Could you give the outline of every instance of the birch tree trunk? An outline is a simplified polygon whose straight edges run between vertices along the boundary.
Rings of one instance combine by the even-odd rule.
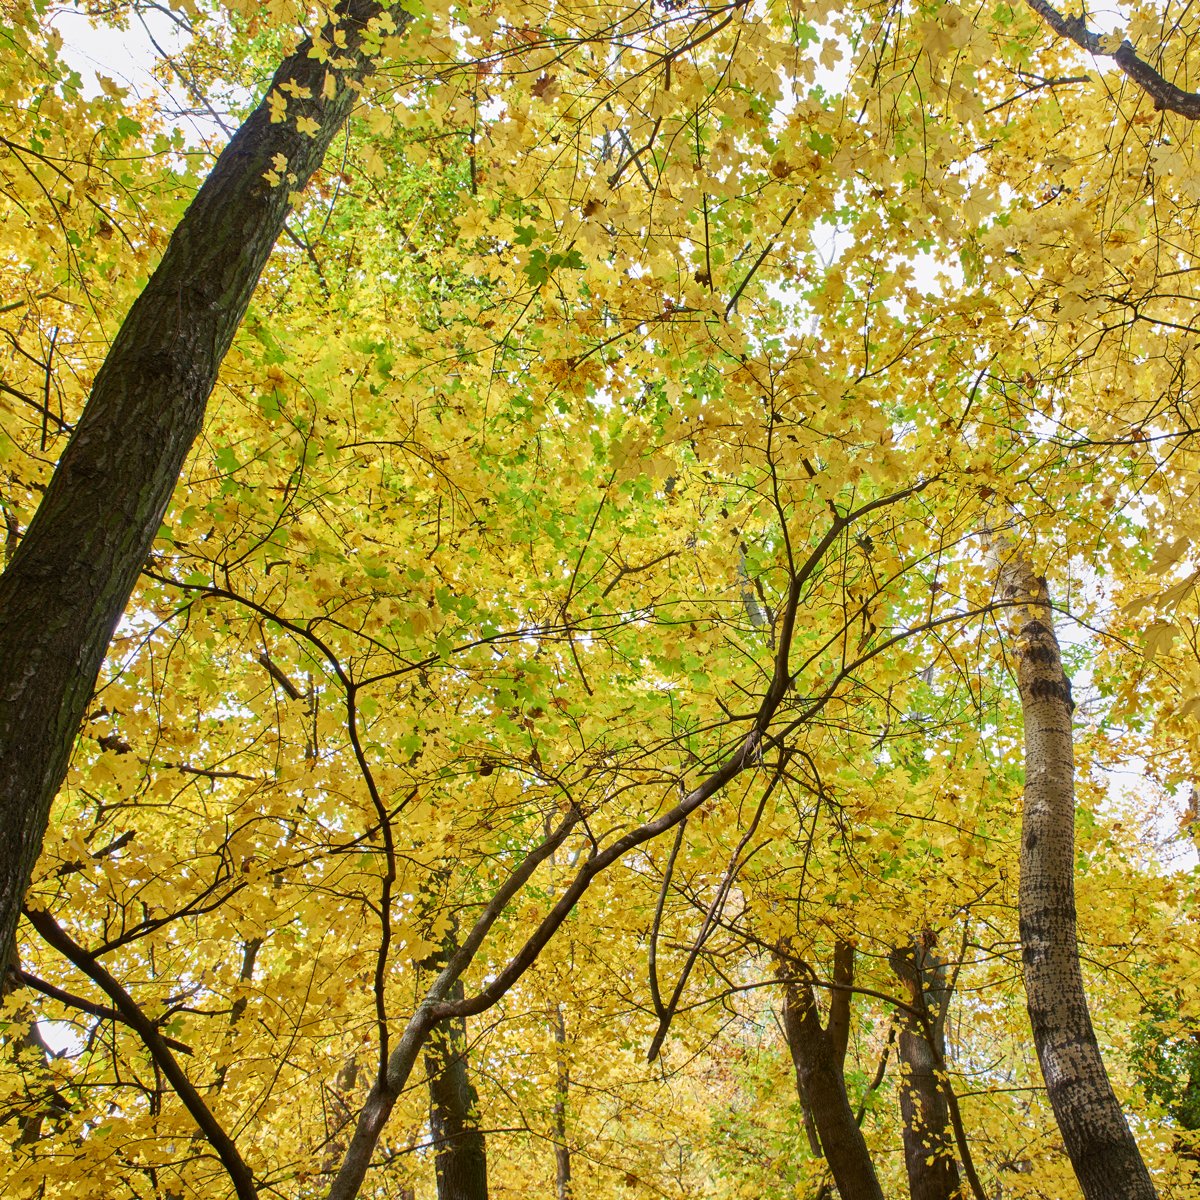
[[[323,62],[309,55],[314,43],[306,39],[277,70],[267,95],[292,95],[287,118],[274,124],[265,98],[231,139],[170,239],[162,260],[121,326],[39,508],[0,580],[0,961],[5,961],[56,794],[110,638],[137,581],[188,452],[198,432],[219,369],[288,213],[290,190],[304,188],[347,118],[372,65],[362,46],[366,25],[385,11],[379,0],[341,0],[322,36],[327,44],[345,38],[336,58]],[[273,187],[263,178],[281,159],[289,182]],[[392,18],[399,33],[412,18],[398,7]],[[302,116],[317,124],[312,137],[299,131]]]
[[[1013,643],[1025,729],[1025,781],[1020,860],[1019,913],[1025,986],[1033,1037],[1048,1094],[1069,1158],[1087,1200],[1155,1200],[1156,1192],[1108,1078],[1090,1018],[1079,961],[1074,890],[1074,774],[1071,688],[1064,672],[1045,579],[1035,576],[1027,557],[1001,549],[1006,556],[999,566],[998,589],[1002,601],[1014,606]]]

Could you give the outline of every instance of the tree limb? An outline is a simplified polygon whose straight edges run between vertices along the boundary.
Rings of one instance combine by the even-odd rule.
[[[25,916],[46,942],[64,956],[101,988],[114,1004],[123,1021],[137,1032],[155,1064],[170,1083],[221,1161],[232,1180],[238,1200],[257,1200],[257,1191],[251,1170],[241,1156],[234,1142],[217,1120],[176,1060],[166,1040],[129,994],[92,954],[76,943],[57,923],[49,912],[25,909]]]
[[[1025,0],[1029,7],[1058,35],[1066,38],[1087,52],[1098,57],[1109,57],[1128,78],[1151,98],[1156,110],[1173,112],[1190,120],[1200,120],[1200,93],[1185,91],[1171,82],[1139,55],[1129,40],[1124,40],[1114,49],[1105,37],[1087,28],[1082,16],[1064,16],[1044,0]]]

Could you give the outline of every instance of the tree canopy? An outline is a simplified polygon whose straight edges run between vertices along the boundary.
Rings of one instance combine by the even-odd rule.
[[[621,4],[190,0],[80,6],[116,31],[167,15],[178,33],[155,60],[161,91],[84,80],[44,0],[3,0],[0,34],[0,502],[5,534],[0,626],[0,932],[12,946],[0,1017],[0,1163],[12,1197],[694,1198],[1200,1196],[1200,937],[1194,844],[1200,723],[1200,503],[1198,93],[1199,16],[1182,4],[1063,14],[1046,4],[645,0]],[[1112,1121],[1145,1192],[1113,1165],[1081,1173],[1078,1143]],[[1093,1045],[1098,1072],[1055,1067],[1054,1038]],[[1083,990],[1038,964],[1056,937]],[[1056,771],[1065,788],[1043,825],[1038,788]]]

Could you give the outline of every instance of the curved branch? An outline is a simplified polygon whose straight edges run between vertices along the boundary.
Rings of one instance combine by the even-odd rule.
[[[688,954],[670,999],[664,1008],[659,1000],[659,1025],[652,1039],[647,1055],[647,1061],[652,1062],[656,1059],[668,1032],[692,969],[720,914],[739,871],[744,864],[742,854],[757,830],[769,799],[786,769],[790,757],[785,750],[774,775],[760,801],[750,825],[731,856],[725,875],[707,912],[701,928]],[[667,875],[660,900],[659,916],[669,880]]]
[[[167,1079],[220,1159],[233,1183],[238,1200],[257,1200],[257,1191],[252,1173],[232,1139],[223,1128],[178,1063],[164,1037],[129,994],[93,955],[77,944],[57,923],[49,912],[25,909],[25,916],[45,941],[70,961],[102,989],[112,1002],[124,1022],[137,1032],[156,1066]]]
[[[13,981],[71,1008],[102,1020],[128,1024],[122,1011],[86,999],[58,987],[18,967],[9,966],[9,974]],[[189,1056],[194,1054],[192,1048],[184,1043],[165,1036],[161,1039],[169,1047]]]
[[[95,379],[87,404],[28,528],[0,580],[0,949],[7,956],[56,795],[111,636],[136,584],[187,455],[200,430],[218,372],[293,203],[290,196],[305,187],[358,100],[363,83],[375,68],[375,29],[385,13],[382,0],[339,0],[320,33],[303,41],[280,65],[265,96],[225,148],[175,230],[150,280],[128,312]],[[413,19],[398,6],[386,19],[397,36]],[[332,59],[320,49],[336,43],[340,52]]]
[[[1146,60],[1140,57],[1129,40],[1124,40],[1114,49],[1110,48],[1107,39],[1087,28],[1082,16],[1067,17],[1060,13],[1045,0],[1025,0],[1029,7],[1058,35],[1066,38],[1087,52],[1098,57],[1109,57],[1131,81],[1151,98],[1156,110],[1173,112],[1190,120],[1200,120],[1200,93],[1185,91],[1168,80]]]

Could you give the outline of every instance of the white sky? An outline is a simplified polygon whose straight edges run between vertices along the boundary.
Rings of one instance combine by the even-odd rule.
[[[95,79],[99,73],[130,89],[138,98],[164,92],[150,72],[156,55],[153,40],[167,50],[177,49],[182,40],[177,26],[161,13],[153,10],[146,14],[144,27],[138,20],[131,20],[127,30],[121,31],[96,25],[83,13],[70,6],[53,10],[51,23],[64,39],[63,56],[82,76],[86,95],[93,96],[101,91]]]
[[[51,23],[63,38],[62,58],[82,76],[84,96],[93,97],[101,92],[97,77],[102,75],[128,90],[133,99],[155,99],[164,110],[179,114],[178,121],[188,145],[199,146],[225,140],[225,134],[209,116],[196,112],[179,81],[164,72],[161,81],[152,73],[160,50],[169,55],[183,48],[185,36],[181,28],[162,11],[154,9],[132,16],[125,31],[94,23],[86,14],[69,5],[52,10]]]

